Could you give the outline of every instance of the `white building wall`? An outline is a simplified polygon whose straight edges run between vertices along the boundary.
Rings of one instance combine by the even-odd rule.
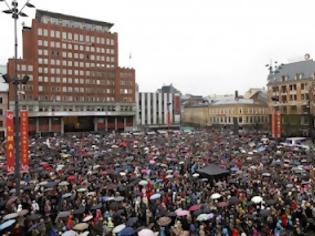
[[[151,109],[151,93],[147,93],[147,123],[145,124],[151,125],[151,112],[152,114]]]
[[[164,123],[162,124],[167,124],[167,94],[165,93],[163,95],[164,99],[164,103],[163,106],[164,104],[163,110],[164,108]]]
[[[141,125],[145,125],[145,96],[146,98],[145,94],[146,93],[141,93]]]
[[[158,95],[157,93],[153,93],[153,124],[157,124],[157,95]]]
[[[162,113],[163,109],[162,111],[163,106],[162,101],[162,94],[160,93],[158,93],[158,102],[159,100],[158,109],[159,120],[158,124],[163,124],[163,123],[164,117],[163,119]]]
[[[173,123],[173,106],[174,108],[173,99],[173,94],[169,94],[169,102],[170,104],[168,108],[168,112],[170,112],[170,123]]]

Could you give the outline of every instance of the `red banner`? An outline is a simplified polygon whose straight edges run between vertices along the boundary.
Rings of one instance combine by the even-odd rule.
[[[275,117],[275,112],[272,112],[271,122],[272,130],[272,137],[275,138],[276,136],[276,132]]]
[[[29,158],[28,154],[29,150],[28,139],[28,112],[26,111],[21,111],[20,114],[20,138],[21,156],[21,164],[22,170],[28,170],[29,168]]]
[[[6,151],[7,167],[7,171],[10,172],[14,172],[14,127],[13,112],[11,111],[7,111],[6,116]]]
[[[175,114],[180,114],[180,96],[176,95],[174,97],[174,102],[175,106],[174,104],[174,110]]]
[[[281,113],[279,112],[277,112],[277,137],[280,138],[281,136]]]

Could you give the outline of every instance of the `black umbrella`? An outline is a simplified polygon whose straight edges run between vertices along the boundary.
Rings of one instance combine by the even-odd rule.
[[[236,196],[232,196],[229,200],[229,205],[237,205],[240,201]]]
[[[84,207],[77,209],[73,210],[73,214],[75,215],[79,215],[84,213],[85,212],[85,208]]]
[[[33,221],[38,220],[42,218],[42,216],[38,214],[33,214],[28,217],[26,218],[29,220]]]
[[[102,208],[102,203],[98,203],[100,204],[94,205],[90,208],[92,209],[90,210],[94,210]]]

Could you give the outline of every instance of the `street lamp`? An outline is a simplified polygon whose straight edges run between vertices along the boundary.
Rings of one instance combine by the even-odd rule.
[[[15,130],[14,128],[15,138],[15,167],[16,189],[16,195],[19,196],[20,194],[20,152],[20,136],[19,138],[20,132],[20,128],[19,107],[18,90],[19,84],[26,84],[30,77],[26,76],[22,78],[18,78],[17,73],[18,46],[17,29],[17,21],[21,15],[21,17],[27,17],[27,13],[26,15],[22,10],[26,7],[31,8],[35,8],[35,6],[29,2],[31,0],[27,0],[19,11],[18,4],[18,0],[12,0],[11,7],[6,0],[0,0],[0,2],[4,2],[8,9],[3,11],[6,14],[10,14],[14,20],[14,57],[15,61],[14,68],[14,74],[12,79],[8,75],[4,75],[3,77],[5,81],[10,82],[14,85],[15,107],[15,117],[14,122]]]

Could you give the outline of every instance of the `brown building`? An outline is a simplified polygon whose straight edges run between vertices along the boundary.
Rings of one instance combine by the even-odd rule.
[[[309,55],[307,53],[305,60],[281,65],[282,66],[270,67],[270,72],[268,76],[268,103],[270,108],[270,112],[281,112],[281,119],[282,135],[287,136],[306,136],[312,134],[313,126],[314,102],[314,94],[313,96],[315,77],[315,62],[311,59],[309,59]]]
[[[134,127],[135,111],[135,69],[122,68],[118,67],[118,35],[109,31],[114,24],[45,11],[37,10],[35,19],[32,20],[32,27],[23,27],[23,58],[17,60],[17,69],[19,78],[25,75],[30,75],[30,81],[22,87],[23,93],[19,93],[21,108],[29,110],[29,128],[31,132],[47,132],[92,131],[125,130]],[[11,84],[9,89],[10,109],[14,109],[14,91]],[[12,76],[15,70],[15,61],[11,58],[8,63],[8,73]]]

